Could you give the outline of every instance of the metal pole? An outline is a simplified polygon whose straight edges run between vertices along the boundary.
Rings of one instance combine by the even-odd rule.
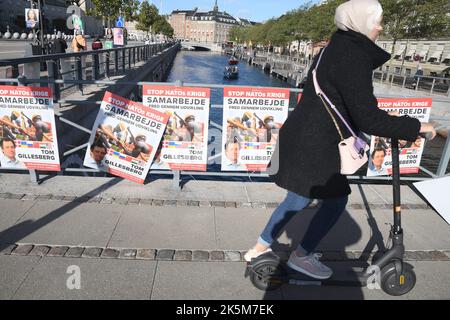
[[[122,72],[126,73],[125,72],[126,68],[126,59],[125,54],[126,56],[126,51],[124,48],[122,51],[121,49],[122,59]]]
[[[106,54],[106,59],[105,64],[106,70],[105,68],[106,77],[110,78],[110,52],[109,50]]]
[[[77,56],[76,59],[77,78],[78,82],[79,81],[83,80],[82,71],[83,73],[82,66],[82,56]],[[80,82],[78,85],[79,90],[83,95],[83,84]]]
[[[180,190],[181,188],[181,171],[179,170],[174,170],[173,173],[172,189]],[[175,82],[175,86],[179,87],[183,87],[183,81],[178,80]]]
[[[436,78],[433,78],[433,84],[432,82],[431,92],[429,93],[433,94],[434,89],[436,81]]]
[[[93,67],[92,65],[93,71],[93,78],[96,80],[100,79],[99,78],[99,56],[97,53],[92,55],[93,63]]]
[[[392,151],[392,173],[393,193],[394,215],[394,227],[393,231],[395,235],[402,234],[401,221],[401,209],[400,186],[400,175],[399,156],[399,152],[398,139],[391,139]]]
[[[115,52],[114,50],[115,66],[115,75],[118,75],[119,73],[119,59],[118,55],[119,53],[117,49]]]
[[[131,69],[132,57],[132,53],[131,55],[132,50],[130,49],[126,50],[128,51],[128,68]]]
[[[30,169],[29,171],[30,177],[30,181],[33,183],[38,184],[39,176],[37,171],[33,169]],[[19,87],[20,86],[25,86],[26,84],[26,78],[25,76],[21,76],[17,78]]]
[[[38,0],[39,13],[40,17],[39,21],[40,23],[40,31],[41,49],[41,55],[45,54],[44,53],[44,33],[43,16],[42,11],[41,0]]]

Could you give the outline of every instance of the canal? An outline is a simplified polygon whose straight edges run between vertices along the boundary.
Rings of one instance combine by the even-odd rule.
[[[168,77],[167,82],[174,82],[178,80],[190,83],[234,85],[262,86],[267,87],[290,87],[288,83],[269,76],[262,71],[241,61],[238,65],[239,71],[239,78],[235,80],[230,80],[224,79],[223,74],[224,69],[228,61],[228,57],[222,54],[203,51],[180,51],[175,59],[173,67]],[[212,91],[211,104],[222,104],[223,93],[221,89],[214,89]]]

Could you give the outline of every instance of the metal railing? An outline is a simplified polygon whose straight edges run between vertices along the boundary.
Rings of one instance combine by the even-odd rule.
[[[50,85],[65,84],[75,84],[90,85],[94,84],[113,85],[117,84],[124,85],[133,85],[141,87],[145,85],[158,85],[182,87],[203,87],[222,90],[227,87],[249,87],[243,86],[214,84],[184,83],[180,81],[171,83],[163,82],[144,82],[113,80],[74,80],[52,79],[27,79],[23,77],[16,79],[0,79],[0,83],[13,82],[20,85],[24,85],[38,83]],[[431,120],[441,121],[445,123],[436,129],[442,130],[447,129],[448,133],[436,174],[421,166],[420,171],[428,176],[426,177],[401,177],[405,181],[418,181],[445,176],[450,159],[450,118],[444,117],[431,117]],[[222,172],[172,171],[150,170],[148,174],[173,175],[173,186],[180,189],[181,175],[192,176],[231,177],[264,178],[268,178],[268,174],[257,172]],[[69,100],[59,99],[54,95],[54,102],[60,105],[69,104],[80,106],[95,106],[100,105],[103,101],[85,100]],[[62,122],[79,130],[86,133],[91,134],[91,130],[69,120],[64,117],[64,111],[55,116]],[[66,157],[88,147],[88,142],[64,150],[63,156]],[[362,175],[347,176],[352,180],[391,180],[391,177],[369,177]],[[89,173],[102,171],[93,169],[81,168],[64,168],[65,172]],[[222,126],[210,119],[209,122],[210,127],[223,131]],[[30,170],[31,180],[36,183],[38,179],[38,174],[34,170]],[[220,158],[222,154],[218,153],[209,157],[208,161],[209,165],[214,159]],[[297,94],[302,93],[303,89],[288,88],[291,93]],[[391,95],[382,95],[378,98],[394,98],[397,96]],[[211,105],[211,109],[222,109],[222,105]],[[289,111],[294,110],[294,105],[290,105]]]
[[[377,70],[373,72],[373,80],[378,81],[382,84],[399,87],[403,89],[408,89],[415,91],[425,92],[429,94],[442,95],[450,97],[450,78],[427,76],[403,75],[398,73],[382,71]],[[257,52],[255,56],[250,52],[237,52],[238,57],[245,60],[252,59],[252,62],[263,66],[266,64],[270,64],[273,69],[278,70],[289,71],[292,73],[296,73],[301,72],[304,76],[310,65],[311,61],[306,58],[297,57],[264,52]]]
[[[155,44],[124,47],[118,48],[87,51],[76,53],[53,54],[5,60],[0,60],[0,71],[3,67],[4,78],[18,79],[21,73],[28,78],[37,78],[49,80],[45,82],[39,81],[34,82],[52,87],[56,100],[60,99],[62,92],[76,86],[80,92],[83,93],[83,80],[97,80],[125,74],[127,70],[134,68],[140,62],[145,62],[151,59],[153,56],[174,45],[174,43],[166,43],[164,44]],[[66,81],[63,87],[57,86],[53,80],[62,79]],[[70,80],[78,81],[70,83]]]
[[[396,86],[405,89],[410,89],[415,91],[426,92],[430,94],[441,94],[450,97],[450,78],[438,77],[426,76],[404,75],[397,73],[388,72],[382,71],[373,71],[373,80],[375,81],[379,80],[379,83],[392,86]]]

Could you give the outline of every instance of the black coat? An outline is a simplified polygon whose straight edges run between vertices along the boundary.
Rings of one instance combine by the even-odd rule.
[[[271,178],[279,186],[310,199],[325,199],[345,196],[351,193],[347,178],[340,174],[340,158],[338,148],[340,137],[329,114],[315,93],[311,73],[317,62],[317,56],[309,74],[300,103],[290,115],[280,131],[276,151],[271,163]],[[373,94],[372,71],[389,60],[390,55],[362,34],[352,31],[336,31],[324,53],[317,72],[318,81],[322,89],[353,128],[371,135],[396,138],[411,141],[415,140],[420,130],[420,121],[406,116],[402,117],[391,116],[377,107],[377,101]],[[345,139],[351,135],[342,122],[337,120]],[[277,171],[275,167],[276,157],[280,163]]]
[[[53,43],[53,53],[57,54],[66,53],[67,45],[66,41],[63,39],[59,39],[58,37]]]

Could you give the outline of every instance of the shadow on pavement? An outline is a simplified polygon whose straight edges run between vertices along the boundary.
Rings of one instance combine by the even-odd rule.
[[[65,214],[71,211],[89,199],[95,197],[105,190],[119,183],[123,179],[116,178],[83,195],[76,200],[72,201],[57,209],[49,213],[45,216],[35,221],[29,220],[24,221],[0,232],[0,252],[9,246],[9,245],[18,243],[18,242],[34,232],[58,219]]]
[[[363,199],[367,214],[367,222],[371,229],[372,237],[363,250],[364,254],[356,260],[348,260],[340,258],[335,259],[330,257],[323,262],[334,270],[334,279],[352,282],[358,282],[358,276],[357,271],[361,272],[369,266],[369,254],[377,247],[378,254],[384,252],[386,248],[383,242],[383,236],[375,220],[366,197],[362,188],[359,188]],[[304,300],[313,299],[336,300],[360,300],[364,299],[363,286],[301,286],[284,284],[280,289],[282,298],[288,300]],[[356,243],[361,239],[362,230],[346,209],[331,231],[329,235],[322,240],[317,251],[332,252],[338,254],[341,258],[348,247]],[[311,221],[314,217],[316,210],[303,210],[293,216],[291,220],[280,233],[285,232],[291,244],[284,244],[277,241],[272,245],[272,249],[277,252],[283,252],[286,259],[290,252],[295,249],[302,240],[303,236],[306,232]],[[264,299],[269,300],[273,299],[273,292],[266,292]]]

